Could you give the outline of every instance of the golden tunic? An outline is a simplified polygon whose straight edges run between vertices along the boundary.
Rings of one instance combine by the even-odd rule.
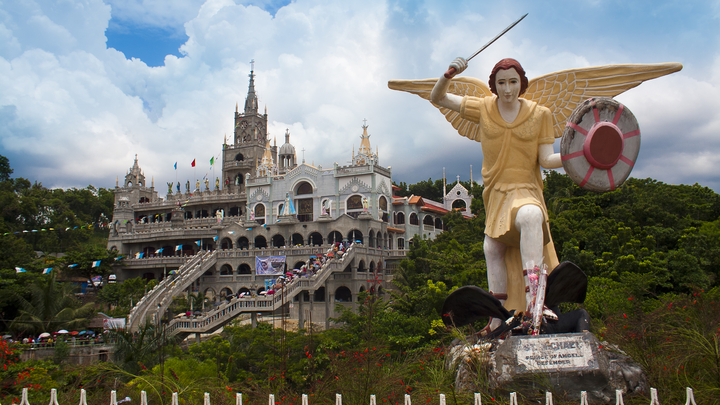
[[[549,231],[548,216],[542,193],[543,185],[538,157],[539,144],[554,144],[554,136],[551,111],[535,102],[520,98],[521,106],[517,118],[511,123],[507,123],[501,116],[497,106],[497,96],[478,98],[465,95],[461,105],[460,113],[463,118],[479,123],[480,127],[480,140],[483,152],[482,176],[485,188],[483,194],[486,213],[486,223],[485,234],[507,245],[505,260],[508,272],[508,299],[505,305],[508,309],[525,310],[524,280],[522,274],[523,265],[519,249],[520,235],[515,226],[515,217],[518,209],[525,205],[534,205],[540,207],[545,219],[543,224],[544,244],[544,261],[551,271],[558,263],[557,258]]]

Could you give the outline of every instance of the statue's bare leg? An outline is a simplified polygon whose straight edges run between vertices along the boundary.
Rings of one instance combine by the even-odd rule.
[[[515,225],[520,234],[520,247],[522,260],[524,268],[527,268],[527,263],[531,261],[536,265],[540,266],[543,259],[543,232],[542,227],[544,220],[544,216],[540,207],[533,205],[523,205],[517,212],[515,221]],[[526,302],[530,305],[530,293],[526,291]],[[525,281],[526,287],[529,286],[527,275]]]
[[[485,234],[484,245],[484,252],[487,266],[488,284],[489,290],[495,294],[507,294],[507,270],[505,262],[505,254],[507,246]],[[503,320],[492,318],[490,325],[491,330],[497,328]],[[500,302],[504,305],[506,299],[500,299]]]

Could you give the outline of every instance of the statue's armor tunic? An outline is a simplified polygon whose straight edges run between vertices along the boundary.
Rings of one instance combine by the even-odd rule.
[[[525,284],[522,274],[523,265],[519,250],[520,235],[515,226],[515,217],[519,208],[525,205],[534,205],[540,207],[544,217],[543,229],[544,239],[544,261],[551,271],[558,263],[557,258],[549,231],[548,216],[542,193],[543,185],[538,157],[539,144],[554,144],[554,136],[551,111],[532,101],[520,98],[521,105],[518,115],[513,123],[507,123],[501,116],[497,106],[497,96],[479,98],[465,95],[461,105],[460,114],[464,118],[480,124],[480,137],[483,153],[482,175],[485,188],[483,194],[486,213],[486,223],[485,234],[507,245],[505,260],[508,272],[508,300],[505,305],[509,309],[524,310],[524,288]]]

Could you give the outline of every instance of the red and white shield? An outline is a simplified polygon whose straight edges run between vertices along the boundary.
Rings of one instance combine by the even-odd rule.
[[[598,192],[614,190],[627,179],[636,161],[640,147],[640,131],[637,121],[631,111],[622,104],[610,98],[592,98],[585,101],[574,110],[563,133],[560,150],[563,166],[566,172],[576,184],[585,189]]]

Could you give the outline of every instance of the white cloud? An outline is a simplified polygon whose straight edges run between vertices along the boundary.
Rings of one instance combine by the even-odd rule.
[[[188,163],[197,158],[199,178],[208,170],[210,157],[218,154],[225,134],[232,135],[235,102],[244,105],[251,59],[255,59],[256,87],[262,108],[267,104],[271,134],[281,145],[287,128],[300,158],[325,167],[348,162],[353,146],[358,147],[363,119],[367,118],[373,148],[378,147],[383,167],[392,165],[396,180],[410,182],[440,176],[445,165],[451,180],[457,173],[468,179],[471,164],[478,179],[482,160],[480,145],[459,136],[433,106],[415,96],[388,90],[387,80],[437,77],[455,56],[469,54],[519,16],[517,10],[497,5],[478,8],[475,2],[459,2],[448,8],[444,2],[415,2],[370,0],[359,2],[300,0],[288,3],[220,0],[163,2],[151,0],[114,1],[68,0],[57,4],[47,0],[0,6],[0,147],[0,154],[10,157],[16,175],[36,179],[50,186],[86,186],[111,187],[116,176],[123,176],[136,154],[147,176],[162,184],[176,179],[172,166],[176,160],[181,183],[194,174]],[[633,176],[658,178],[663,181],[706,184],[720,189],[712,174],[720,170],[718,100],[720,62],[707,69],[697,69],[685,48],[681,61],[692,68],[636,87],[619,98],[636,114],[643,130],[643,147]],[[527,3],[532,15],[471,62],[467,74],[485,79],[495,61],[508,56],[519,58],[531,77],[567,68],[600,64],[672,61],[666,44],[631,42],[606,48],[616,38],[602,38],[596,43],[578,39],[588,33],[566,32],[574,15],[556,16],[545,14],[541,5]],[[127,60],[122,53],[105,47],[104,31],[110,20],[110,5],[113,18],[124,23],[182,30],[190,38],[181,48],[184,57],[166,56],[165,66],[151,68],[138,60]],[[636,60],[636,55],[649,53],[654,48],[660,60]],[[610,25],[609,19],[591,23]],[[694,24],[688,20],[677,29]],[[265,10],[280,8],[275,15]]]

